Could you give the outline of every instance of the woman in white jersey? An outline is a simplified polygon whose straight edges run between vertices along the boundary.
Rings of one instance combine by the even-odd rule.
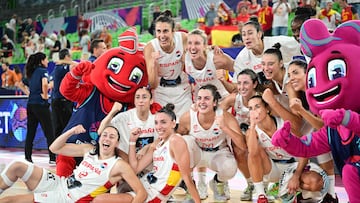
[[[136,142],[136,150],[137,152],[147,145],[152,143],[153,141],[157,139],[157,134],[155,131],[154,116],[150,110],[152,103],[153,105],[152,95],[151,91],[146,87],[141,87],[136,90],[135,95],[134,102],[135,108],[129,110],[124,112],[118,113],[122,107],[120,103],[116,102],[115,103],[112,109],[107,116],[103,119],[101,123],[98,131],[102,132],[102,128],[110,124],[118,129],[121,135],[119,148],[127,154],[129,150],[129,143],[130,133],[133,128],[141,128],[141,133],[138,140]],[[142,154],[146,152],[144,151]]]
[[[197,112],[191,109],[181,117],[178,128],[178,132],[183,135],[191,135],[186,137],[188,143],[194,143],[195,145],[202,153],[193,153],[191,156],[202,158],[197,167],[207,167],[216,172],[216,174],[210,182],[210,187],[214,193],[214,198],[216,202],[226,202],[227,198],[224,192],[225,182],[233,177],[237,171],[237,162],[230,148],[231,144],[228,144],[231,137],[232,146],[239,149],[243,154],[243,156],[238,156],[244,160],[238,162],[246,166],[246,145],[244,137],[236,120],[230,113],[219,108],[217,108],[220,96],[215,86],[210,84],[200,87],[196,100],[196,104]]]
[[[225,66],[230,67],[229,71],[233,71],[234,75],[238,75],[240,71],[247,68],[253,70],[257,73],[262,72],[262,67],[261,62],[262,56],[265,50],[273,46],[275,43],[280,42],[282,46],[281,47],[281,52],[284,53],[283,58],[284,63],[287,64],[292,60],[292,56],[297,55],[301,55],[300,50],[300,45],[293,37],[285,36],[278,36],[264,37],[262,32],[261,26],[257,20],[250,20],[245,23],[241,31],[243,40],[245,47],[240,51],[232,65]]]
[[[129,144],[129,161],[132,168],[136,173],[143,171],[148,165],[153,164],[153,169],[142,177],[140,180],[144,186],[148,196],[144,202],[149,203],[166,203],[178,185],[184,180],[190,194],[195,202],[196,203],[200,203],[199,195],[191,177],[192,168],[197,161],[193,159],[190,159],[189,150],[193,151],[194,149],[188,147],[183,137],[175,133],[176,120],[176,116],[173,110],[175,105],[168,104],[156,113],[155,118],[155,127],[158,134],[158,138],[151,146],[147,153],[139,160],[136,156],[136,142],[141,134],[141,128],[133,128],[130,133]],[[118,202],[121,198],[121,194],[106,194],[101,196],[102,198],[102,202]]]
[[[288,164],[295,162],[294,158],[282,149],[279,147],[275,147],[271,142],[271,137],[275,131],[283,126],[284,121],[279,117],[270,116],[267,103],[258,95],[254,95],[248,102],[250,113],[250,125],[246,136],[249,155],[248,160],[248,164],[251,176],[253,181],[256,194],[255,197],[264,202],[266,200],[272,198],[265,195],[264,182],[275,182],[279,181],[281,173],[290,165]]]
[[[303,125],[301,133],[304,135],[311,133],[314,130],[320,129],[323,125],[321,118],[317,117],[310,112],[308,104],[306,100],[305,92],[306,90],[306,74],[307,64],[304,57],[298,58],[290,62],[288,70],[289,82],[294,90],[300,94],[300,98],[294,98],[290,100],[290,107],[293,112],[303,118]],[[335,177],[334,164],[333,159],[331,153],[328,153],[317,156],[316,158],[321,168],[325,170],[328,176],[329,184],[329,188],[328,192],[330,196],[328,198],[336,199],[335,188]],[[299,164],[294,174],[289,181],[288,186],[287,186],[290,192],[296,191],[300,186],[300,175],[302,170],[304,169],[308,159],[302,158],[306,161],[299,161]]]
[[[5,197],[0,202],[75,202],[81,198],[82,201],[91,202],[93,198],[109,191],[114,184],[123,179],[129,182],[136,195],[124,194],[120,194],[122,202],[142,203],[146,198],[146,191],[134,172],[127,162],[117,157],[115,149],[119,144],[120,135],[114,127],[109,126],[104,129],[100,136],[99,141],[95,147],[91,144],[76,144],[66,143],[67,139],[74,134],[84,133],[86,131],[82,125],[77,125],[59,136],[50,146],[50,150],[54,153],[74,157],[84,156],[83,160],[77,168],[73,170],[73,175],[67,178],[58,176],[29,162],[23,161],[14,161],[8,165],[1,174],[0,183],[0,194],[6,189],[10,187],[19,177],[23,180],[27,187],[32,193],[28,194]]]
[[[263,55],[261,63],[263,68],[263,72],[266,78],[267,79],[272,81],[274,85],[273,90],[269,88],[265,89],[262,97],[267,103],[270,107],[273,115],[279,116],[284,120],[290,120],[292,125],[292,132],[297,135],[301,135],[300,131],[302,123],[301,117],[295,114],[290,110],[289,105],[289,99],[298,97],[297,93],[292,89],[288,79],[287,69],[284,66],[283,58],[282,53],[280,50],[281,45],[277,42],[273,47],[266,50]]]
[[[260,88],[258,86],[258,76],[253,70],[249,69],[244,69],[238,74],[237,79],[237,93],[233,93],[224,99],[220,104],[220,108],[226,111],[232,107],[233,109],[233,113],[244,135],[245,135],[247,129],[250,123],[249,116],[248,101],[252,96],[256,95]],[[240,168],[244,165],[238,163],[238,167],[243,174],[247,181],[248,185],[241,195],[240,200],[243,201],[251,201],[252,197],[253,187],[252,181],[249,173],[245,172],[249,170]],[[236,158],[238,155],[235,147],[235,152],[234,154]]]
[[[214,61],[215,60],[221,61],[221,58],[226,57],[224,60],[231,60],[229,56],[217,50],[207,50],[207,37],[203,30],[196,29],[189,32],[187,42],[187,51],[185,55],[185,69],[186,73],[190,75],[195,81],[195,88],[194,95],[196,95],[199,88],[207,84],[212,84],[216,86],[223,100],[229,93],[225,88],[223,84],[217,77],[216,70],[222,67],[221,64],[215,64]],[[217,46],[215,49],[219,49]]]
[[[155,21],[155,30],[156,38],[151,40],[144,48],[144,52],[150,88],[154,89],[154,102],[156,102],[163,106],[169,103],[173,103],[175,106],[175,112],[178,118],[189,109],[192,103],[191,87],[188,81],[188,77],[184,70],[183,57],[187,39],[187,34],[183,32],[175,32],[174,29],[175,23],[171,16],[171,12],[162,13]]]

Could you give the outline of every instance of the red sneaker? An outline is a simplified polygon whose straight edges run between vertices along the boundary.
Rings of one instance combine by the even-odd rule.
[[[257,203],[268,203],[268,199],[267,199],[266,195],[262,194],[258,196],[258,198]]]

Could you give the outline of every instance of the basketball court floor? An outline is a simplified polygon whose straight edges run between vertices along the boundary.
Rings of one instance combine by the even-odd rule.
[[[238,172],[234,178],[229,181],[229,185],[231,190],[231,198],[227,203],[237,203],[241,202],[240,197],[241,192],[246,188],[246,182],[242,174]],[[0,148],[0,164],[3,163],[7,164],[8,163],[15,159],[24,159],[24,153],[23,149],[15,148],[17,149],[11,148]],[[32,159],[35,164],[41,167],[47,168],[52,171],[55,171],[55,167],[50,167],[48,163],[49,160],[47,150],[42,150],[38,151],[34,150]],[[4,197],[4,196],[20,194],[29,193],[24,183],[18,180],[12,187],[4,192],[0,197]],[[336,186],[335,190],[339,199],[339,203],[344,203],[348,202],[348,198],[339,176],[336,176]],[[210,203],[214,202],[213,199],[211,190],[209,188],[209,197],[205,200],[201,202],[205,203]],[[213,176],[214,176],[214,172],[208,170],[207,175],[207,181],[210,181]],[[194,175],[195,180],[197,179],[197,175],[195,172]],[[178,196],[179,199],[178,203],[182,202]],[[280,203],[282,201],[278,200],[276,202]]]

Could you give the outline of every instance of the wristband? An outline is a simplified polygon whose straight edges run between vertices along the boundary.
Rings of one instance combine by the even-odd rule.
[[[131,141],[130,140],[129,145],[134,145],[135,147],[136,143],[136,142]]]

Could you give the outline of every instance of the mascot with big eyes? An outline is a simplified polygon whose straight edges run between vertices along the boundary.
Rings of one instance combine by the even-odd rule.
[[[89,143],[96,144],[98,137],[97,130],[101,121],[110,111],[115,102],[120,102],[124,111],[134,107],[134,99],[135,91],[140,87],[148,85],[148,81],[144,57],[139,45],[136,30],[132,27],[119,36],[119,47],[110,49],[103,54],[92,63],[88,61],[84,61],[80,63],[66,75],[62,81],[60,88],[61,93],[68,99],[78,104],[74,110],[73,114],[63,132],[81,123],[87,132],[72,136],[66,141],[69,143]],[[72,174],[73,170],[82,158],[76,158],[58,155],[57,160],[56,171],[58,175],[67,177]]]
[[[306,96],[312,112],[318,115],[323,119],[324,125],[321,129],[308,135],[304,135],[300,139],[290,133],[290,124],[287,120],[282,128],[275,133],[272,138],[272,143],[276,146],[281,147],[291,154],[298,157],[313,157],[331,151],[333,156],[334,161],[342,177],[342,181],[351,203],[360,202],[360,94],[360,66],[358,61],[360,54],[360,20],[348,21],[338,26],[336,30],[330,34],[324,24],[320,20],[312,19],[305,22],[301,29],[300,38],[301,48],[304,54],[311,58],[307,71],[307,85]]]

